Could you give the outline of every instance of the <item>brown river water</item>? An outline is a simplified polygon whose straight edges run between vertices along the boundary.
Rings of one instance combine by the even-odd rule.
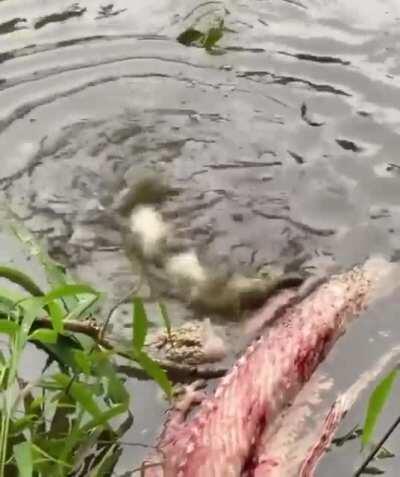
[[[345,268],[379,252],[394,261],[400,260],[400,3],[396,0],[252,0],[200,3],[193,0],[121,0],[113,2],[88,0],[73,4],[62,0],[0,0],[0,194],[29,230],[49,241],[49,251],[79,276],[116,297],[128,291],[135,279],[129,262],[122,250],[120,236],[101,209],[117,191],[122,179],[142,170],[158,170],[182,191],[168,207],[176,225],[185,223],[194,244],[206,246],[211,255],[228,258],[234,265],[261,268],[266,264],[291,269],[323,270],[332,264]],[[343,383],[351,383],[358,373],[399,339],[400,329],[395,298],[375,307],[345,336],[326,364]],[[127,439],[151,443],[164,409],[152,383],[131,381],[136,424]],[[232,30],[220,41],[224,54],[210,55],[202,49],[180,45],[175,38],[198,16],[211,13],[225,16],[225,24]],[[353,442],[326,455],[317,476],[351,475],[359,459],[359,443]],[[26,266],[17,245],[3,235],[0,253],[2,261]],[[120,460],[121,473],[139,462],[144,450],[130,447]],[[343,433],[363,418],[367,396],[356,406],[342,427]],[[378,462],[387,477],[398,476],[398,458]],[[378,430],[382,433],[400,411],[392,402]],[[387,446],[398,452],[398,432]],[[35,366],[27,362],[27,372],[35,374]]]

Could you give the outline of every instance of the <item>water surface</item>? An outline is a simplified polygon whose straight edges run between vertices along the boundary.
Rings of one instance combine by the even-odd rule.
[[[323,269],[334,263],[345,268],[379,252],[396,261],[400,259],[400,172],[399,145],[400,116],[399,41],[400,6],[396,0],[301,0],[274,0],[211,2],[192,12],[199,2],[162,0],[120,0],[110,4],[95,0],[73,4],[60,0],[3,0],[0,4],[0,147],[1,153],[0,192],[28,228],[48,240],[51,254],[69,265],[78,276],[117,296],[130,288],[135,278],[131,265],[121,249],[121,237],[102,212],[102,207],[123,183],[143,169],[158,170],[183,192],[164,207],[176,227],[185,225],[195,246],[206,246],[211,255],[228,258],[235,265],[259,268],[269,264],[290,269]],[[224,20],[233,31],[223,37],[224,55],[209,55],[202,49],[181,46],[175,39],[198,15],[208,11],[223,12],[223,6],[229,11]],[[347,359],[359,364],[365,343],[376,358],[396,339],[400,327],[387,309],[379,320],[368,318],[355,328],[346,346]],[[148,409],[142,408],[153,392],[150,384],[134,386],[135,406],[141,410],[135,438],[143,437],[143,427],[156,428],[162,407],[160,401]],[[354,448],[345,460],[330,454],[320,475],[335,475],[337,462],[344,466],[342,475],[350,475],[355,458]],[[394,460],[383,464],[387,475],[396,476]],[[3,245],[7,257],[16,253],[12,245]],[[397,410],[389,410],[386,426]],[[123,466],[131,464],[125,456]]]

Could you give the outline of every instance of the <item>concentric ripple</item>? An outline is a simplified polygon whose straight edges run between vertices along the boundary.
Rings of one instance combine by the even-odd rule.
[[[400,139],[400,62],[398,53],[400,10],[398,1],[288,0],[207,2],[160,0],[120,0],[108,5],[98,0],[86,0],[73,5],[63,0],[12,0],[0,2],[0,149],[3,153],[0,171],[0,193],[31,230],[49,239],[51,252],[98,286],[114,291],[130,287],[133,271],[121,248],[121,239],[100,206],[116,193],[122,183],[143,168],[156,168],[183,192],[163,210],[177,228],[185,225],[195,246],[206,246],[210,254],[229,257],[233,265],[260,268],[266,264],[322,269],[334,262],[345,267],[375,252],[400,259]],[[221,40],[222,54],[211,55],[199,48],[181,46],[174,38],[198,17],[223,14],[228,31]]]

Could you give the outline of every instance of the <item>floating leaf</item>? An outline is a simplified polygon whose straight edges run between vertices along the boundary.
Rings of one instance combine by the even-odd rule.
[[[362,444],[364,447],[370,442],[377,423],[377,421],[384,407],[384,406],[390,395],[393,385],[398,373],[398,369],[396,368],[383,378],[372,393],[369,400],[363,431],[361,438]]]
[[[378,453],[376,457],[379,459],[384,459],[391,458],[395,457],[395,454],[391,452],[391,451],[384,447],[382,447]]]
[[[190,27],[184,31],[177,37],[177,41],[182,44],[186,46],[190,46],[196,43],[201,42],[204,38],[204,34],[200,31]]]
[[[365,468],[362,472],[362,474],[369,475],[381,475],[385,473],[384,471],[376,467],[368,466],[370,467]]]
[[[13,451],[14,457],[16,462],[20,477],[31,477],[33,473],[33,465],[32,450],[32,446],[30,442],[23,442],[18,444],[13,447]]]
[[[337,445],[335,446],[339,447],[343,446],[347,441],[353,440],[358,438],[360,434],[360,431],[362,434],[362,430],[359,429],[358,425],[357,425],[352,428],[352,429],[342,436],[340,436],[332,440],[332,444]]]
[[[139,353],[143,347],[147,333],[148,327],[148,321],[146,313],[142,299],[136,296],[133,300],[133,345],[135,353]]]
[[[206,34],[203,43],[204,48],[207,50],[211,50],[222,37],[223,35],[223,27],[219,26],[220,27],[214,27],[209,29]]]

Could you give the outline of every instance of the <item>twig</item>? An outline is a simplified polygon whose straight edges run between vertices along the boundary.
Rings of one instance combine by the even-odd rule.
[[[140,476],[144,476],[144,471],[147,469],[157,467],[162,467],[163,463],[161,462],[156,462],[154,463],[144,463],[139,467],[135,468],[130,471],[131,475],[140,472]]]
[[[396,428],[400,423],[400,416],[398,416],[396,420],[390,427],[372,451],[366,458],[358,469],[354,474],[354,477],[359,477],[364,471],[368,465],[374,458],[378,452],[383,446],[387,440],[394,431]]]
[[[135,285],[129,292],[129,293],[115,303],[110,310],[103,324],[99,335],[100,339],[103,339],[107,328],[110,321],[114,313],[118,308],[120,306],[124,303],[129,299],[139,290],[143,283],[142,274],[141,274],[138,281]]]

